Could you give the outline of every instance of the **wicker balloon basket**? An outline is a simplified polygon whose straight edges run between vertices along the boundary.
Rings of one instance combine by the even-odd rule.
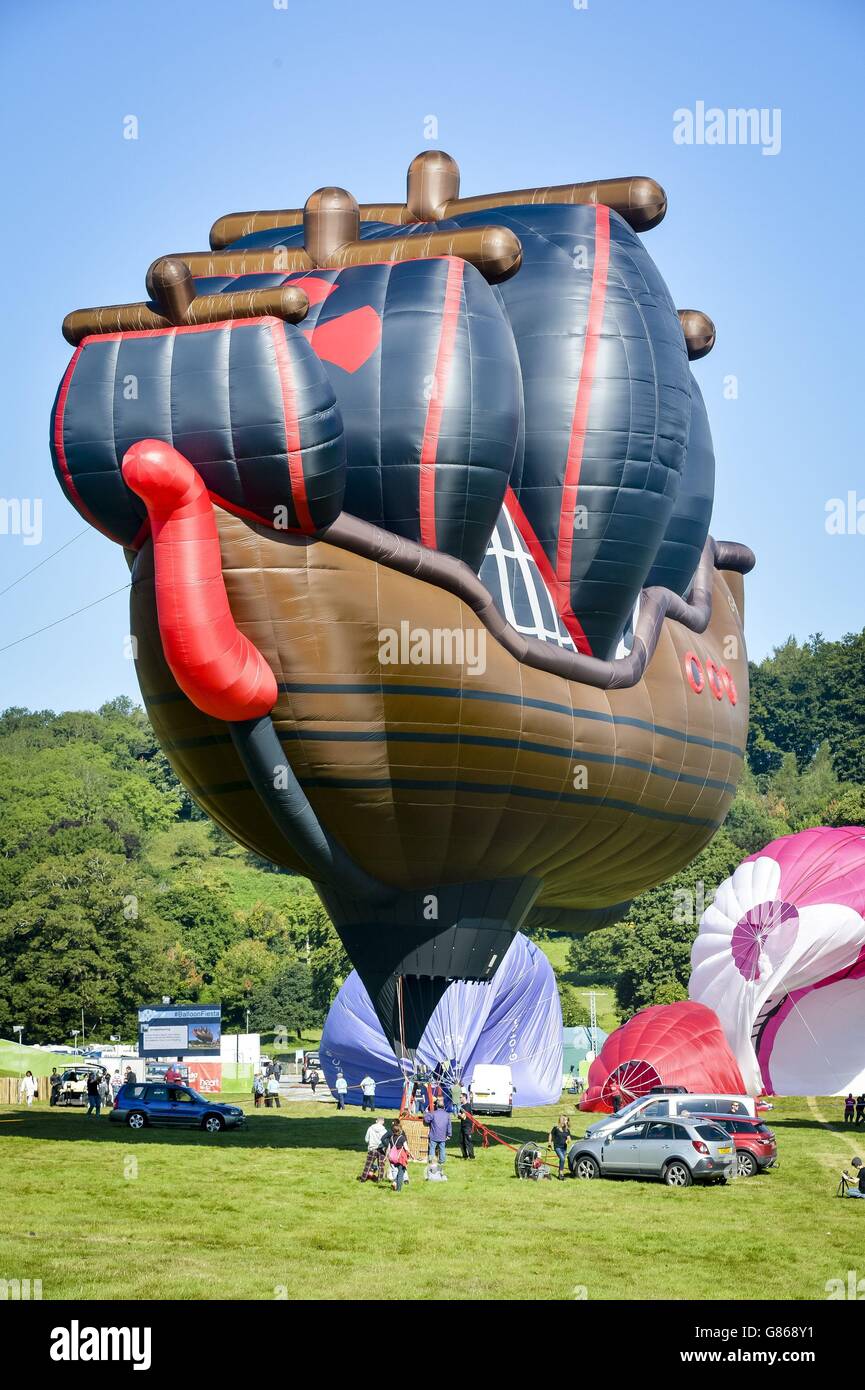
[[[414,1159],[425,1161],[428,1157],[428,1130],[420,1116],[403,1113],[400,1118],[407,1138],[410,1152]]]

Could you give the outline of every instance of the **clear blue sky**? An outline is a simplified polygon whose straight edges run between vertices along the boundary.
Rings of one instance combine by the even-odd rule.
[[[6,148],[3,250],[7,328],[0,346],[5,418],[0,496],[43,499],[43,543],[0,534],[0,590],[84,527],[54,482],[47,443],[50,403],[70,354],[59,325],[70,308],[142,297],[144,269],[159,253],[206,248],[211,221],[231,209],[299,205],[322,182],[343,183],[362,200],[401,198],[410,156],[433,143],[457,156],[465,193],[635,173],[651,174],[668,189],[667,220],[646,238],[678,305],[705,309],[718,323],[718,347],[697,369],[717,443],[718,480],[713,533],[752,545],[760,563],[748,585],[747,622],[751,655],[761,657],[789,634],[839,636],[865,623],[865,535],[826,535],[825,501],[865,487],[862,441],[862,73],[865,3],[855,0],[591,0],[583,11],[570,0],[454,0],[380,5],[333,0],[198,0],[44,0],[3,7],[0,23],[0,105]],[[138,694],[133,666],[124,655],[128,600],[123,595],[0,655],[0,706],[89,708],[118,693]],[[128,578],[121,551],[90,529],[71,548],[2,598],[2,646],[119,586]],[[673,111],[707,106],[781,109],[781,151],[772,158],[753,145],[675,145]],[[138,141],[123,140],[123,119],[133,114],[141,123]],[[737,376],[739,399],[725,401],[721,383]],[[426,142],[424,120],[438,119],[438,140]]]

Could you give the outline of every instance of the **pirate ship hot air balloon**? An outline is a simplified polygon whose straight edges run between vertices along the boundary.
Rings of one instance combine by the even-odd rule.
[[[410,1053],[450,979],[490,980],[521,923],[581,932],[617,919],[632,896],[689,862],[723,820],[741,768],[747,721],[747,664],[742,632],[743,575],[754,562],[746,547],[710,538],[714,464],[706,411],[688,363],[711,349],[715,331],[705,314],[676,308],[639,235],[662,219],[667,199],[653,179],[633,178],[462,198],[454,160],[430,151],[412,161],[405,204],[360,206],[344,189],[320,188],[301,210],[233,214],[215,223],[210,250],[162,258],[147,272],[148,301],[70,313],[63,330],[76,349],[56,399],[51,440],[58,481],[80,514],[124,547],[132,572],[131,621],[142,693],[152,722],[178,775],[205,810],[244,845],[315,882],[397,1052]]]

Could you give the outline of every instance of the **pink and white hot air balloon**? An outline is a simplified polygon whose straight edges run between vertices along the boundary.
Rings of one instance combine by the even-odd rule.
[[[689,997],[715,1009],[750,1093],[799,1094],[844,1094],[865,1089],[865,829],[817,827],[775,841],[745,860],[719,888],[713,903],[704,911],[693,949]]]

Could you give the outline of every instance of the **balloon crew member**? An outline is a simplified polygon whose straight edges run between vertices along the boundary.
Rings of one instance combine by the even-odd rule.
[[[444,1167],[446,1160],[446,1141],[452,1137],[451,1118],[445,1108],[445,1102],[443,1096],[438,1096],[435,1101],[435,1107],[427,1110],[423,1117],[423,1123],[429,1128],[429,1157],[431,1161],[438,1160],[440,1166]]]
[[[466,1160],[475,1158],[473,1133],[474,1127],[471,1109],[467,1103],[463,1103],[459,1112],[459,1119],[460,1147],[462,1158]]]

